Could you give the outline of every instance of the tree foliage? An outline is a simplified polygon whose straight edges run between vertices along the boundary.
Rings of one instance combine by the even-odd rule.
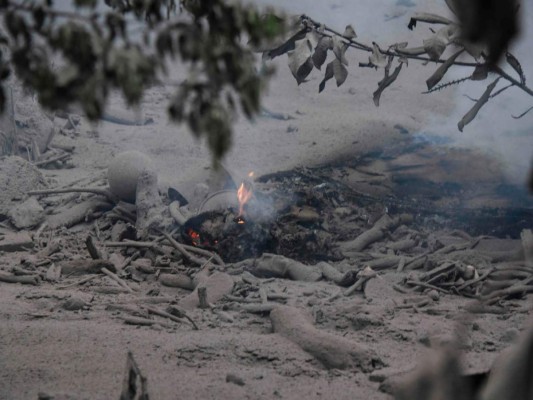
[[[177,88],[168,107],[170,117],[177,122],[186,122],[196,136],[206,135],[209,146],[217,158],[226,152],[230,145],[232,119],[239,108],[249,118],[258,112],[263,79],[255,70],[255,58],[248,44],[242,40],[246,37],[250,45],[259,46],[283,33],[285,21],[271,13],[262,14],[255,7],[230,3],[220,0],[187,0],[177,4],[172,0],[106,0],[107,9],[101,12],[97,0],[72,0],[76,10],[72,12],[59,11],[50,0],[20,3],[8,0],[0,2],[6,30],[0,37],[4,49],[0,63],[0,104],[3,108],[5,101],[5,83],[12,69],[24,85],[35,90],[42,105],[53,110],[61,109],[72,103],[80,104],[89,120],[96,120],[102,116],[106,102],[111,90],[118,89],[129,105],[138,105],[146,89],[164,76],[169,62],[179,61],[188,67],[189,75]],[[141,39],[132,35],[129,28],[134,22],[143,22],[145,27]]]
[[[112,90],[120,91],[129,105],[139,104],[146,89],[164,78],[170,63],[179,62],[188,67],[188,76],[177,85],[167,109],[172,120],[186,123],[195,135],[206,138],[215,158],[220,158],[230,147],[232,123],[238,111],[250,118],[259,113],[261,92],[269,73],[257,73],[253,50],[263,53],[264,62],[287,53],[289,69],[299,84],[304,83],[314,69],[324,70],[324,77],[319,85],[319,92],[325,90],[327,82],[333,79],[338,87],[345,82],[350,70],[346,53],[350,49],[368,53],[368,62],[360,62],[358,67],[369,67],[384,72],[372,97],[377,107],[386,88],[393,84],[410,60],[440,64],[426,81],[429,92],[434,92],[466,80],[482,81],[496,75],[481,97],[458,124],[460,129],[473,120],[480,108],[492,98],[510,87],[516,87],[533,96],[533,91],[527,87],[521,64],[506,48],[518,29],[516,21],[517,1],[502,2],[490,0],[487,8],[484,0],[445,0],[457,17],[456,21],[430,13],[416,13],[407,26],[413,30],[419,23],[428,23],[437,27],[430,36],[414,47],[404,43],[367,45],[357,40],[356,30],[350,24],[340,33],[304,15],[294,19],[277,16],[272,10],[260,11],[256,7],[222,0],[131,0],[105,0],[106,9],[96,0],[71,0],[75,10],[71,12],[59,10],[51,0],[27,2],[0,0],[5,30],[0,31],[0,106],[4,107],[7,78],[13,70],[23,84],[35,91],[41,104],[52,110],[62,109],[73,103],[78,103],[91,121],[102,117],[106,102]],[[453,66],[471,67],[471,74],[462,80],[440,83]],[[516,77],[506,73],[498,64],[503,55]],[[142,35],[131,34],[133,24],[141,24]],[[449,47],[453,47],[453,54],[445,59],[441,58]],[[507,80],[508,85],[496,91],[496,84]]]

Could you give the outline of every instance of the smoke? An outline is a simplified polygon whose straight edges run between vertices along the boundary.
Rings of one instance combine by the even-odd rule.
[[[426,96],[449,96],[452,110],[447,116],[430,116],[419,134],[428,137],[434,137],[432,141],[449,143],[448,145],[479,151],[499,160],[509,183],[524,184],[533,160],[533,112],[520,119],[514,119],[511,115],[518,115],[533,105],[532,97],[516,88],[512,88],[492,99],[483,107],[476,119],[465,128],[463,133],[459,132],[457,124],[463,116],[475,103],[465,95],[478,99],[495,76],[490,76],[485,82],[465,82],[459,86]],[[353,24],[361,40],[367,42],[374,40],[384,43],[405,40],[413,41],[413,35],[405,28],[410,15],[415,12],[429,12],[452,17],[444,0],[402,0],[386,2],[377,2],[373,0],[316,2],[311,0],[304,0],[288,2],[281,0],[254,0],[256,4],[273,6],[292,14],[305,14],[338,30],[342,31],[347,24]],[[528,82],[533,82],[533,1],[521,1],[521,33],[510,50],[521,62]],[[442,82],[466,77],[471,74],[472,68],[452,68]],[[509,66],[503,67],[512,77],[517,75]],[[427,65],[428,77],[437,66]],[[506,85],[506,81],[501,80],[495,90]]]
[[[464,132],[460,133],[457,128],[457,124],[463,116],[475,103],[467,97],[479,98],[488,84],[494,80],[497,76],[490,76],[485,82],[465,82],[456,89],[454,98],[455,106],[452,112],[446,117],[436,117],[430,121],[425,129],[426,134],[449,137],[452,141],[452,146],[474,149],[494,157],[500,161],[509,183],[524,184],[533,158],[533,114],[528,114],[520,119],[514,119],[511,115],[519,115],[533,105],[533,101],[531,97],[517,88],[512,88],[492,99],[482,108],[475,120],[465,127]],[[510,50],[521,62],[526,78],[527,83],[533,81],[533,30],[533,2],[522,2],[522,13],[521,34],[515,42]],[[456,70],[447,77],[448,81],[468,76],[470,69]],[[502,63],[502,67],[512,76],[516,76],[514,70]],[[506,81],[501,80],[494,91],[507,85]]]

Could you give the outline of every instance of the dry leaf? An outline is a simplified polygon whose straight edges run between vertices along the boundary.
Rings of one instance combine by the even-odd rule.
[[[379,47],[377,43],[373,42],[373,51],[371,55],[369,57],[369,63],[377,67],[382,67],[384,68],[387,64],[387,60],[386,56],[382,53],[381,52]]]
[[[327,57],[327,51],[333,47],[333,43],[331,37],[322,37],[319,41],[316,47],[312,57],[313,62],[315,67],[320,70]]]
[[[435,14],[427,13],[415,13],[411,18],[408,27],[411,31],[415,26],[416,28],[417,21],[429,23],[444,24],[448,25],[454,22],[449,19]]]
[[[408,58],[404,56],[402,56],[398,58],[398,62],[405,64],[407,67],[408,65]]]
[[[312,47],[310,42],[308,39],[304,39],[296,44],[295,50],[288,53],[288,61],[289,67],[294,77],[296,78],[298,85],[302,83],[312,70],[314,65],[311,57],[312,53]]]
[[[526,78],[523,71],[521,64],[515,56],[508,52],[506,52],[506,60],[508,63],[518,74],[519,75],[521,84],[525,84],[526,82]]]
[[[471,56],[477,60],[487,52],[487,46],[480,42],[476,43],[463,39],[465,38],[459,37],[454,40],[454,42],[461,46],[465,48],[465,49]]]
[[[404,63],[399,63],[399,64],[390,76],[389,74],[390,62],[385,69],[385,75],[383,79],[378,83],[378,89],[374,92],[373,97],[374,104],[379,107],[380,97],[384,90],[394,82],[398,76]]]
[[[342,62],[337,59],[336,59],[332,61],[333,65],[333,69],[335,80],[336,78],[337,87],[341,86],[345,81],[348,75],[348,72],[345,66]]]
[[[290,37],[289,39],[279,46],[270,50],[264,52],[262,59],[265,60],[270,60],[276,57],[284,54],[290,51],[295,50],[296,46],[296,42],[305,38],[307,34],[307,27],[299,31]]]
[[[348,61],[345,56],[345,53],[348,46],[341,39],[336,36],[334,37],[333,38],[333,51],[336,57],[342,64],[347,65],[348,65]]]
[[[312,48],[315,48],[318,44],[321,38],[325,37],[324,36],[319,34],[319,33],[314,30],[312,30],[306,35],[306,39],[307,39],[310,41]]]
[[[424,48],[428,55],[430,59],[434,61],[438,60],[445,50],[447,46],[450,42],[450,38],[455,31],[456,27],[452,26],[447,26],[440,29],[430,38],[423,41]]]
[[[479,111],[485,103],[489,100],[491,92],[495,87],[500,78],[497,78],[494,82],[487,86],[486,90],[473,107],[466,113],[458,124],[458,129],[462,132],[464,127],[474,119]]]
[[[400,43],[396,43],[390,46],[389,49],[393,50],[404,49],[407,47],[408,43],[409,42],[398,42]]]
[[[325,75],[323,79],[319,85],[319,93],[323,91],[325,87],[326,82],[330,79],[334,77],[333,61],[329,63],[328,63],[326,67]]]
[[[461,49],[454,54],[445,61],[435,72],[431,77],[427,79],[426,83],[429,91],[434,87],[437,83],[441,81],[441,80],[448,70],[453,64],[457,58],[465,49]]]
[[[489,69],[487,64],[481,64],[477,66],[476,66],[472,75],[470,79],[473,80],[478,81],[486,79],[488,76]]]
[[[357,36],[353,27],[351,26],[353,25],[347,25],[344,32],[342,36],[348,39],[352,39],[357,37]]]

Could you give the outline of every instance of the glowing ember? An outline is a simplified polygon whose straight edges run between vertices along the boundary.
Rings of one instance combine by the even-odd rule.
[[[244,213],[244,208],[245,204],[249,201],[252,196],[252,190],[251,185],[247,182],[242,182],[237,192],[237,196],[239,204],[239,212],[238,217],[241,217]],[[240,223],[244,223],[244,220],[240,219],[239,218]]]
[[[187,233],[191,239],[193,245],[198,246],[200,243],[200,234],[192,229],[190,227],[187,232]]]

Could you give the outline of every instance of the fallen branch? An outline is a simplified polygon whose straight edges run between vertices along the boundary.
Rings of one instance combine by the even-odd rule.
[[[63,227],[63,226],[69,228],[81,222],[85,222],[95,213],[99,211],[106,211],[112,208],[112,204],[105,200],[97,198],[91,198],[87,200],[61,212],[60,213],[49,216],[46,222],[49,228],[53,229]]]
[[[160,232],[169,242],[173,247],[177,250],[188,260],[200,266],[204,265],[205,261],[205,260],[195,256],[189,252],[187,248],[182,244],[173,239],[168,233],[161,231]],[[213,256],[213,254],[209,252],[209,256]]]
[[[115,204],[119,202],[119,199],[112,193],[108,189],[94,188],[67,188],[63,189],[56,189],[38,190],[27,192],[28,195],[47,195],[45,196],[52,195],[60,194],[77,193],[90,193],[103,196],[107,198],[111,202]]]
[[[61,290],[69,288],[76,286],[82,285],[100,276],[101,275],[93,275],[84,278],[76,282],[66,285],[58,287],[56,287],[56,290]]]
[[[294,280],[299,281],[315,282],[322,278],[322,267],[306,265],[295,260],[279,255],[264,253],[260,258],[256,259],[252,270],[251,271],[256,277],[274,277]]]
[[[161,317],[166,318],[178,323],[184,323],[183,319],[180,317],[176,315],[174,315],[165,311],[156,309],[156,308],[144,306],[142,307],[147,310],[150,314],[156,315]],[[197,330],[199,329],[192,319],[189,318],[184,316],[188,321],[192,323],[194,329]]]
[[[443,293],[449,294],[449,291],[448,291],[437,286],[418,281],[408,280],[406,282],[405,280],[405,285],[419,287],[429,289],[433,289],[439,291]]]
[[[367,266],[361,271],[357,275],[358,280],[350,287],[345,291],[344,296],[348,296],[352,295],[355,291],[364,291],[364,287],[367,282],[371,279],[377,276],[377,273],[371,268]]]
[[[400,225],[411,222],[414,218],[408,214],[403,214],[392,219],[389,215],[386,214],[376,222],[374,226],[351,241],[338,243],[342,251],[362,251],[371,244],[382,239],[386,233],[391,231]]]
[[[286,338],[299,346],[318,360],[327,368],[333,368],[344,369],[353,367],[357,367],[366,372],[372,371],[376,365],[382,362],[369,350],[363,346],[347,338],[323,331],[315,328],[311,322],[311,316],[298,308],[280,305],[274,308],[270,313],[270,318],[275,332]]]
[[[36,167],[40,167],[53,163],[57,161],[66,161],[66,160],[71,158],[71,154],[67,153],[65,153],[55,157],[33,163]]]
[[[110,271],[106,268],[104,267],[105,268],[101,268],[101,272],[103,273],[119,284],[122,287],[128,291],[129,292],[131,293],[135,292],[128,286],[126,282],[119,277],[114,273]]]
[[[59,263],[60,267],[61,265],[62,274],[68,276],[76,275],[93,274],[97,274],[101,273],[102,269],[105,268],[111,271],[116,272],[116,268],[112,262],[105,260],[72,260]]]
[[[192,325],[195,330],[199,330],[198,326],[196,324],[192,318],[182,309],[179,307],[175,305],[169,305],[166,310],[167,312],[168,313],[179,318],[184,318],[188,320]]]
[[[181,244],[182,247],[188,251],[197,253],[197,254],[209,257],[209,261],[213,260],[217,261],[216,262],[219,266],[224,267],[225,265],[224,261],[221,258],[217,253],[208,251],[204,249],[197,247],[184,244]]]
[[[36,286],[40,284],[40,277],[37,275],[15,275],[0,273],[0,282],[13,283],[27,284],[34,285]]]
[[[161,321],[158,321],[146,318],[130,316],[126,316],[121,318],[125,323],[130,325],[151,326],[157,324],[167,328],[172,328],[176,327],[174,325],[165,323]]]
[[[258,314],[270,313],[273,309],[279,306],[279,304],[277,303],[253,303],[251,304],[243,304],[238,306],[238,309],[241,310],[245,311],[249,313]]]

